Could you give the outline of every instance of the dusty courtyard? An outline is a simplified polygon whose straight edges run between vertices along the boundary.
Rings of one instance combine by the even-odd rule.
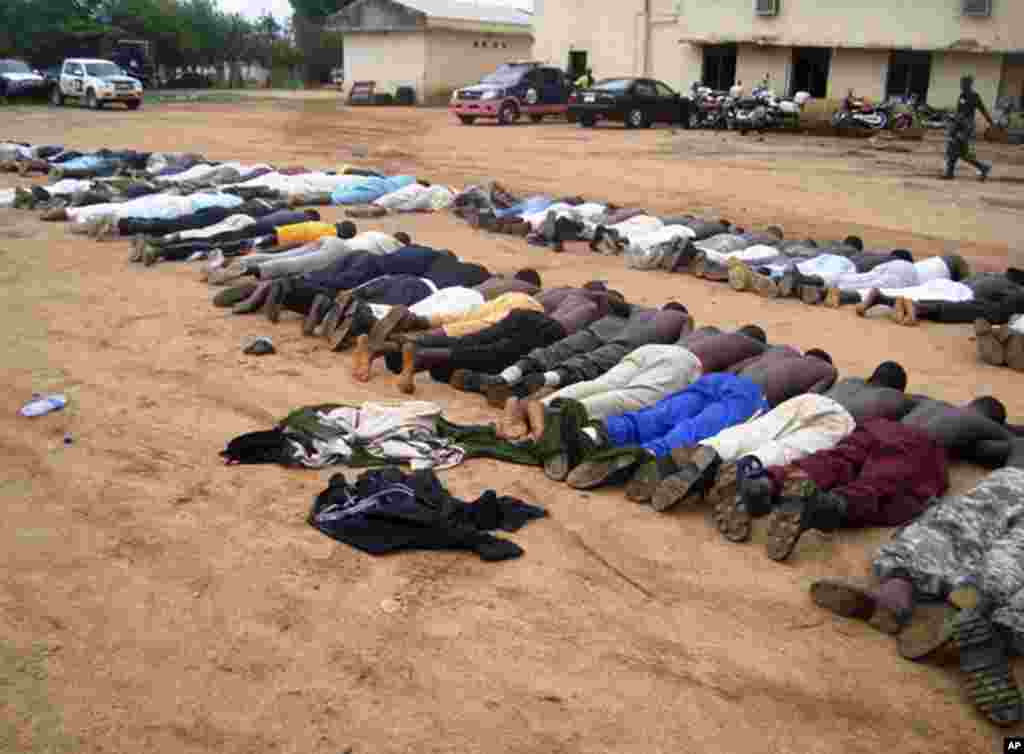
[[[310,502],[330,473],[222,465],[216,453],[235,434],[265,428],[300,404],[399,397],[386,371],[366,386],[350,381],[348,359],[301,335],[296,321],[231,316],[209,305],[210,291],[190,265],[129,266],[127,244],[85,241],[24,211],[0,210],[4,396],[0,410],[4,525],[0,531],[0,752],[304,753],[553,752],[1000,752],[1002,736],[961,701],[956,669],[901,661],[890,638],[816,610],[806,592],[821,576],[866,578],[871,554],[890,530],[806,536],[789,565],[765,558],[763,524],[746,547],[724,543],[699,509],[661,515],[627,502],[618,490],[584,495],[547,481],[541,472],[476,460],[441,475],[455,493],[472,498],[489,486],[547,507],[550,517],[512,536],[526,551],[520,560],[491,565],[465,553],[406,553],[377,560],[330,541],[303,523]],[[981,267],[1024,262],[1024,151],[982,144],[979,152],[997,163],[991,182],[940,182],[941,140],[893,147],[818,138],[576,128],[565,124],[462,127],[443,111],[344,109],[328,103],[153,106],[134,113],[10,108],[0,111],[0,139],[203,153],[210,157],[327,167],[358,163],[460,186],[474,178],[495,177],[516,192],[575,193],[659,211],[705,212],[755,226],[779,223],[790,237],[838,238],[859,232],[869,247],[906,246],[920,256],[960,249]],[[1004,399],[1015,422],[1024,420],[1021,374],[980,365],[969,327],[927,326],[911,329],[838,311],[763,300],[691,278],[625,269],[623,262],[573,248],[561,255],[471,230],[445,213],[360,222],[360,227],[409,231],[415,239],[504,271],[534,265],[551,285],[605,278],[637,302],[684,301],[701,325],[763,324],[772,340],[828,350],[846,375],[866,375],[880,360],[897,357],[909,368],[912,390],[958,401],[989,392]],[[488,421],[496,417],[483,401],[420,378],[418,396],[438,402],[455,421]],[[66,392],[69,409],[30,421],[15,414],[33,391]],[[272,334],[279,354],[261,358],[240,354],[245,336]],[[964,489],[980,472],[958,466],[953,489]],[[18,185],[17,176],[0,176],[0,186]]]

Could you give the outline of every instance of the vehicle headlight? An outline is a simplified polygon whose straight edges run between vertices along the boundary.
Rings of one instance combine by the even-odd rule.
[[[481,97],[482,100],[488,100],[497,98],[500,95],[499,90],[488,90],[483,93]]]

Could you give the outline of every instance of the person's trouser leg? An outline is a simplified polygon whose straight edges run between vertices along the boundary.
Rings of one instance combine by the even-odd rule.
[[[513,314],[534,315],[530,317],[523,316],[520,325],[507,328],[501,327],[509,318],[498,323],[482,333],[457,339],[459,343],[452,350],[450,359],[444,365],[430,369],[432,378],[441,382],[448,382],[455,371],[460,369],[491,374],[495,374],[510,365],[526,351],[556,341],[566,334],[559,323],[540,313],[523,310],[514,310]]]
[[[947,464],[945,452],[923,433],[908,427],[901,430],[902,437],[881,437],[877,446],[865,462],[858,477],[851,482],[833,488],[833,492],[846,501],[845,522],[849,527],[894,526],[905,524],[921,513],[934,498],[943,494],[947,487]]]
[[[617,447],[642,445],[664,438],[679,424],[698,415],[712,403],[714,397],[709,392],[691,387],[666,399],[653,406],[636,412],[610,417],[604,422],[611,445]]]
[[[702,443],[714,449],[725,464],[733,462],[746,455],[756,456],[766,468],[787,466],[814,453],[833,448],[856,429],[856,421],[843,407],[828,397],[815,394],[805,394],[785,401],[767,414],[745,424],[730,428]]]
[[[675,346],[645,346],[633,352],[605,374],[588,384],[597,383],[607,387],[604,391],[581,400],[591,419],[601,419],[654,406],[659,401],[686,388],[701,376],[702,368],[698,359],[686,350]]]
[[[747,420],[765,405],[763,394],[759,386],[743,378],[736,378],[724,382],[699,380],[682,392],[660,402],[656,406],[626,415],[611,417],[605,422],[613,445],[641,445],[656,456],[666,456],[675,448],[696,446],[699,442],[718,433],[726,428]]]
[[[577,356],[558,366],[557,369],[563,378],[559,385],[563,386],[577,382],[595,379],[608,371],[617,364],[633,349],[622,343],[613,342],[603,345],[595,350]]]
[[[1024,519],[1024,470],[1007,467],[990,473],[967,492],[946,498],[894,534],[892,540],[881,546],[873,561],[873,570],[882,581],[895,571],[903,570],[909,573],[918,593],[931,598],[944,598],[953,585],[962,578],[977,575],[994,541],[1007,530],[1009,522]]]
[[[594,419],[602,419],[612,415],[624,413],[631,410],[636,410],[640,407],[607,413],[597,410],[603,407],[602,399],[610,393],[625,388],[644,368],[640,361],[627,356],[624,360],[603,375],[595,379],[570,385],[543,399],[542,402],[546,405],[557,399],[566,399],[582,402],[588,411],[588,416]],[[617,400],[605,401],[605,403],[617,404]]]
[[[268,261],[260,263],[258,267],[258,278],[265,279],[292,276],[327,268],[340,259],[355,252],[342,241],[335,243],[323,245],[319,248],[311,245],[273,257]]]

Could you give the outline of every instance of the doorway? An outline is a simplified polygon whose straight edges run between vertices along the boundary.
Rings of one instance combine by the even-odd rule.
[[[737,61],[737,45],[733,44],[705,46],[703,52],[702,84],[714,90],[721,91],[727,90],[735,84]]]
[[[828,85],[832,52],[831,48],[807,47],[793,49],[793,63],[791,84],[789,94],[793,96],[796,92],[805,91],[815,98],[823,98],[827,96]]]
[[[570,81],[574,81],[581,76],[586,73],[588,56],[587,51],[580,51],[574,50],[569,52],[568,75]]]
[[[926,102],[931,76],[931,53],[924,51],[893,51],[890,55],[889,66],[886,85],[886,97],[906,97],[910,95],[916,95],[922,103]]]

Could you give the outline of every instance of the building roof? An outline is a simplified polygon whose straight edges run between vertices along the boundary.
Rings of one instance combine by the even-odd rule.
[[[363,9],[397,6],[414,15],[422,18],[428,27],[472,28],[498,31],[529,30],[532,24],[532,12],[505,5],[498,5],[486,0],[357,0],[328,18],[328,27],[343,31],[372,31],[393,30],[383,28],[379,16],[367,23],[363,14]]]
[[[531,14],[523,10],[507,6],[502,6],[484,2],[472,2],[468,0],[392,0],[399,4],[424,14],[429,18],[437,18],[530,26],[531,22]]]

